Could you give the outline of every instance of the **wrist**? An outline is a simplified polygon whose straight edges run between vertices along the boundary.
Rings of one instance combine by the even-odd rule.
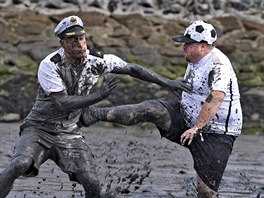
[[[200,128],[195,125],[193,127],[196,133]]]

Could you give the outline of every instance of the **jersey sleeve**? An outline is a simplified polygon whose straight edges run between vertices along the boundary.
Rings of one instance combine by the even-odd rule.
[[[52,62],[43,60],[40,64],[38,72],[38,81],[40,84],[45,93],[49,96],[51,93],[56,92],[60,92],[66,89],[62,79],[57,71],[56,66],[57,65]]]
[[[127,64],[127,62],[126,62],[120,58],[114,55],[110,54],[105,54],[104,57],[104,61],[106,66],[105,68],[105,72],[111,72],[113,69],[118,68],[122,68],[126,66]]]
[[[225,93],[227,92],[228,85],[230,82],[230,78],[229,65],[225,63],[218,62],[214,62],[213,65],[212,69],[209,74],[208,83],[210,91],[221,91]]]

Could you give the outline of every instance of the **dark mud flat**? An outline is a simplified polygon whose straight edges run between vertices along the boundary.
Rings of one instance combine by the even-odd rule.
[[[113,128],[111,125],[105,126],[96,125],[89,128],[83,129],[85,133],[87,143],[89,144],[98,164],[98,174],[104,190],[116,188],[121,192],[117,198],[168,198],[173,197],[177,198],[192,197],[196,197],[195,182],[195,172],[192,167],[192,159],[187,149],[170,142],[165,139],[161,139],[157,130],[144,130],[139,127],[133,127]],[[250,135],[242,135],[237,140],[225,173],[223,179],[219,192],[221,198],[264,198],[264,136]],[[21,178],[17,179],[8,198],[36,198],[40,197],[51,198],[74,198],[84,197],[82,187],[78,184],[69,181],[67,175],[60,171],[58,167],[51,161],[47,161],[43,165],[40,170],[38,177],[30,178]],[[13,148],[18,134],[19,123],[0,123],[0,155],[1,159],[0,164],[0,170],[7,166],[11,157]]]

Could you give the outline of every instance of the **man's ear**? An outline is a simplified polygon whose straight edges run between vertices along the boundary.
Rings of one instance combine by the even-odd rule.
[[[210,51],[211,48],[209,47],[211,46],[205,43],[201,43],[202,49],[203,51],[207,53],[209,49]]]

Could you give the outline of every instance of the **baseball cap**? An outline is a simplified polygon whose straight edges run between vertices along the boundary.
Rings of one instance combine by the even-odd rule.
[[[211,45],[217,40],[217,36],[215,28],[210,24],[200,20],[196,21],[194,21],[191,25],[187,27],[185,32],[184,35],[179,35],[172,38],[172,40],[176,42],[187,43],[195,43],[193,42],[200,43],[206,43],[210,45]]]
[[[65,37],[79,36],[85,34],[85,30],[83,28],[83,21],[77,16],[69,16],[60,21],[58,25],[56,26],[54,31],[55,35],[61,39]]]

